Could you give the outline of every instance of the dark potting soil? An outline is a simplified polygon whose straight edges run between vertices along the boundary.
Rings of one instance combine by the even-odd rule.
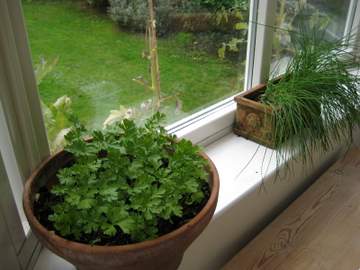
[[[183,203],[183,217],[174,217],[170,220],[166,220],[159,218],[158,223],[158,236],[161,236],[175,230],[188,222],[200,212],[207,202],[210,196],[210,188],[208,183],[204,183],[201,190],[204,192],[205,196],[201,203],[190,205]],[[48,219],[49,215],[53,214],[52,207],[57,203],[61,202],[61,198],[51,193],[50,192],[47,187],[43,187],[38,191],[37,198],[34,203],[34,213],[39,222],[50,231],[53,231],[60,236],[59,232],[54,227],[53,223]],[[119,226],[114,226],[117,228],[117,232],[115,236],[110,237],[99,232],[97,232],[87,235],[83,235],[79,241],[72,236],[62,237],[68,240],[88,244],[93,244],[107,246],[123,245],[135,243],[128,234],[123,233]]]

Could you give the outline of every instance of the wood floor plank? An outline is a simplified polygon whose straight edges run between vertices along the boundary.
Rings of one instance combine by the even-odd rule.
[[[222,270],[336,270],[360,270],[360,149],[353,147],[342,159],[337,162],[326,172],[305,192],[230,261]]]

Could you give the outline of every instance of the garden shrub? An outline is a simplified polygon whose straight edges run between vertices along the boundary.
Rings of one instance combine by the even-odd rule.
[[[212,32],[229,33],[234,32],[235,25],[239,20],[230,12],[226,12],[226,19],[219,20],[219,13],[214,14],[207,12],[197,12],[195,13],[180,13],[173,15],[169,24],[169,29],[173,32],[190,32],[194,33],[205,32]]]
[[[108,7],[109,5],[109,0],[86,0],[87,3],[91,6],[98,8],[103,8],[101,9]]]
[[[248,5],[249,0],[192,0],[192,1],[194,5],[198,5],[209,10],[213,10],[228,9],[237,8],[246,9]]]
[[[110,0],[109,14],[112,19],[120,24],[120,25],[129,27],[133,30],[140,31],[145,31],[148,18],[148,8],[147,1],[143,0]],[[157,31],[159,35],[165,34],[168,30],[168,26],[170,19],[170,15],[175,12],[176,4],[171,0],[157,0],[155,3],[156,18],[157,24]]]
[[[215,17],[208,11],[213,11],[220,8],[231,9],[245,9],[249,0],[224,0],[220,1],[198,0],[157,0],[154,2],[155,6],[157,25],[157,31],[159,35],[163,35],[169,32],[196,32],[223,31],[228,32],[232,27],[233,20],[231,14],[230,10],[227,22],[218,23]],[[121,25],[136,31],[145,31],[148,17],[148,8],[147,1],[141,0],[109,0],[110,4],[109,11],[110,17]]]

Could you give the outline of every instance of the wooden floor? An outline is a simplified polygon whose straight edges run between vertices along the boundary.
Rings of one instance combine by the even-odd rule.
[[[352,148],[345,157],[335,164],[323,175],[302,195],[268,226],[251,242],[244,248],[225,266],[222,270],[253,270],[257,269],[268,270],[360,270],[360,149]]]

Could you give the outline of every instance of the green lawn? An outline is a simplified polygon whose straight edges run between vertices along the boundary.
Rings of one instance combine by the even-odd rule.
[[[144,35],[123,32],[106,16],[83,7],[77,1],[39,1],[33,0],[32,2],[24,1],[23,6],[31,47],[34,64],[39,63],[41,56],[48,60],[59,57],[59,62],[55,68],[40,85],[40,95],[45,103],[53,103],[59,96],[68,95],[72,100],[74,110],[80,119],[92,126],[101,124],[112,109],[117,109],[121,105],[135,105],[152,96],[150,91],[145,91],[143,87],[133,82],[132,79],[141,75],[148,78],[149,65],[147,61],[141,58],[141,54],[145,46]],[[162,91],[166,94],[181,92],[181,99],[183,103],[183,112],[189,113],[232,94],[237,78],[237,69],[233,64],[220,60],[215,56],[205,55],[198,52],[191,52],[186,49],[183,39],[174,37],[159,40],[159,48]]]

